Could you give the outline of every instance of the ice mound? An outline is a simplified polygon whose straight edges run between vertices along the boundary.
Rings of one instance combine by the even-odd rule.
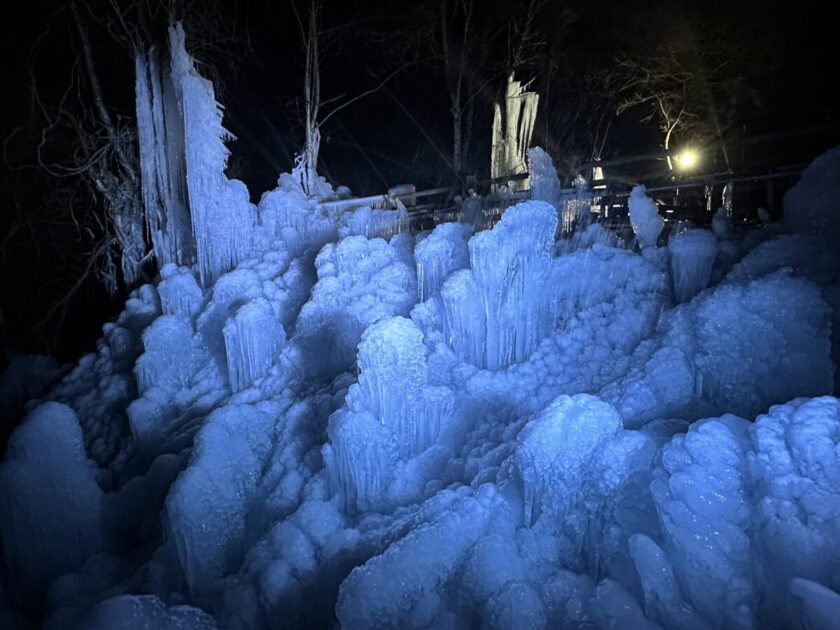
[[[5,573],[12,580],[8,583],[16,596],[29,605],[35,604],[54,578],[80,567],[88,557],[102,546],[102,518],[103,494],[96,481],[96,468],[86,457],[81,428],[72,409],[62,404],[48,401],[31,412],[10,440],[6,456],[0,467],[0,515]]]
[[[799,183],[786,193],[784,199],[784,223],[794,233],[815,234],[827,239],[837,239],[840,235],[840,222],[837,217],[840,210],[840,196],[837,189],[837,180],[840,175],[840,146],[828,151],[815,159],[802,173]]]
[[[410,242],[397,236],[389,243],[379,238],[369,239],[362,236],[351,236],[323,247],[316,260],[318,281],[313,288],[309,299],[302,309],[295,328],[296,342],[304,356],[304,369],[306,375],[332,377],[351,367],[355,359],[356,348],[365,329],[377,321],[393,315],[406,315],[416,300],[416,280]]]
[[[439,291],[445,279],[455,271],[467,267],[469,263],[469,252],[464,227],[457,223],[444,223],[439,225],[428,235],[416,244],[414,253],[416,264],[418,288],[418,298],[421,302],[428,299]]]
[[[179,606],[167,607],[158,597],[150,595],[140,596],[123,595],[109,599],[96,606],[82,623],[81,628],[85,630],[110,630],[118,627],[125,630],[149,630],[153,628],[159,630],[214,630],[218,627],[213,618],[199,609],[187,606]]]
[[[396,317],[373,325],[365,333],[359,346],[359,382],[350,388],[343,409],[332,416],[328,429],[330,444],[324,448],[324,457],[333,490],[341,497],[343,505],[350,512],[380,508],[421,498],[428,475],[423,469],[440,467],[442,459],[449,454],[445,446],[451,439],[450,421],[455,399],[453,392],[447,387],[430,385],[430,377],[421,332],[409,319]],[[429,454],[424,452],[436,445],[439,452]]]
[[[542,202],[528,202],[510,208],[503,214],[502,219],[493,229],[476,234],[469,240],[470,268],[454,272],[442,286],[439,299],[444,336],[458,356],[476,366],[493,370],[523,361],[551,331],[554,325],[553,300],[541,290],[547,283],[550,287],[553,268],[551,255],[557,223],[556,213],[552,207]]]
[[[648,357],[624,379],[603,389],[600,395],[617,406],[627,424],[636,425],[656,418],[669,417],[697,418],[730,410],[740,415],[751,416],[773,404],[787,400],[799,393],[813,396],[831,392],[834,368],[830,355],[830,332],[829,311],[817,287],[805,280],[780,272],[741,286],[727,285],[675,310],[660,322],[660,340],[654,347],[642,345],[636,355]],[[778,309],[779,299],[788,306],[783,310]]]

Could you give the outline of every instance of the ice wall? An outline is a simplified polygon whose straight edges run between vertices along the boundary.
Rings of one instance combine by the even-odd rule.
[[[0,626],[28,605],[47,628],[120,626],[260,628],[329,627],[405,627],[782,628],[831,623],[838,598],[840,413],[835,397],[801,398],[828,393],[834,368],[829,356],[830,306],[837,302],[837,256],[816,231],[773,238],[777,229],[716,231],[731,247],[712,284],[706,277],[710,235],[680,234],[667,249],[625,249],[614,235],[595,225],[557,243],[557,208],[537,200],[507,209],[494,229],[467,239],[461,226],[445,225],[422,237],[401,232],[401,212],[360,210],[342,217],[304,197],[297,174],[285,174],[260,203],[258,223],[214,218],[223,206],[243,217],[221,174],[225,156],[216,104],[184,54],[173,56],[173,71],[196,101],[192,131],[210,144],[193,145],[191,200],[208,202],[196,215],[209,231],[205,263],[163,265],[159,282],[136,291],[98,345],[47,396],[63,404],[34,405],[0,466],[0,518],[4,568]],[[568,217],[588,209],[588,192],[558,201]],[[556,191],[556,173],[534,167],[534,185]],[[680,286],[676,308],[671,297],[668,255]],[[156,134],[154,89],[147,86],[148,112]],[[153,137],[152,161],[158,169],[166,152]],[[655,243],[654,229],[638,242]]]

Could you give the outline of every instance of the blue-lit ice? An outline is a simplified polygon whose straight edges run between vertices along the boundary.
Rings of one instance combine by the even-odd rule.
[[[3,555],[0,625],[11,628],[42,615],[46,628],[388,628],[836,628],[840,586],[840,401],[830,395],[837,386],[840,259],[824,214],[836,206],[838,149],[817,160],[786,199],[792,211],[787,227],[691,229],[661,244],[657,206],[637,188],[630,199],[636,246],[594,225],[569,235],[547,155],[532,154],[538,198],[507,209],[492,230],[442,224],[428,234],[411,235],[403,209],[336,213],[303,194],[297,173],[287,174],[253,207],[241,186],[224,178],[224,136],[211,88],[196,73],[174,30],[174,57],[163,77],[157,58],[139,57],[138,111],[153,135],[141,142],[149,206],[189,213],[151,224],[161,271],[156,283],[136,290],[115,322],[107,324],[99,344],[28,410],[0,465],[0,519]],[[186,114],[182,126],[164,125],[152,94],[160,91]]]

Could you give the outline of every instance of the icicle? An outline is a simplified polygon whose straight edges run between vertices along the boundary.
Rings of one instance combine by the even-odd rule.
[[[367,330],[359,347],[359,382],[351,387],[343,409],[332,416],[328,428],[330,444],[325,450],[325,459],[333,491],[338,494],[349,511],[365,510],[385,506],[389,503],[388,487],[398,475],[398,466],[432,446],[451,438],[443,432],[453,414],[454,394],[446,387],[429,385],[429,375],[422,334],[412,321],[402,317],[394,317],[375,324]],[[414,485],[422,489],[424,481],[414,478]]]
[[[224,326],[223,330],[230,386],[233,391],[245,389],[267,374],[270,367],[277,359],[286,339],[285,332],[269,302],[262,297],[241,306],[228,320]]]
[[[545,286],[553,280],[553,266],[551,256],[557,224],[555,209],[543,202],[527,202],[508,209],[494,229],[476,234],[469,241],[470,269],[453,273],[440,289],[444,315],[443,332],[449,344],[461,358],[477,366],[493,370],[523,361],[554,328],[556,304]]]
[[[673,279],[675,297],[678,303],[688,301],[708,286],[718,247],[717,241],[712,231],[696,229],[684,232],[671,239],[668,246],[671,256],[671,267]]]
[[[414,253],[417,270],[419,301],[424,301],[439,291],[445,279],[454,271],[469,266],[469,253],[464,234],[464,229],[459,223],[445,223],[439,225],[425,238],[416,245]]]
[[[191,360],[190,351],[193,333],[190,323],[181,317],[170,315],[164,315],[155,320],[143,333],[143,342],[145,351],[137,360],[135,367],[138,389],[141,395],[153,387],[160,387],[174,391],[188,386],[191,376]]]

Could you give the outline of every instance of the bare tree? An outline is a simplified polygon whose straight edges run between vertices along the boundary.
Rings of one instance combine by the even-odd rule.
[[[735,68],[741,61],[736,54],[721,45],[701,47],[689,40],[678,47],[663,42],[649,55],[620,58],[615,67],[613,87],[619,96],[615,113],[620,114],[637,107],[644,108],[643,122],[655,121],[662,135],[669,170],[674,168],[671,152],[677,142],[696,142],[709,149],[719,149],[727,170],[731,168],[725,135],[735,122],[736,99],[744,78]],[[730,108],[721,107],[718,103],[729,103]]]
[[[233,59],[230,29],[212,27],[211,22],[222,23],[214,4],[157,0],[115,1],[96,5],[70,0],[50,15],[43,35],[32,45],[27,62],[31,114],[4,139],[4,160],[13,180],[8,184],[13,196],[6,202],[5,233],[0,241],[0,257],[21,257],[44,270],[37,291],[42,295],[38,317],[27,321],[27,334],[40,338],[45,349],[53,350],[75,296],[95,278],[112,295],[148,280],[152,255],[145,223],[133,101],[133,81],[102,80],[113,71],[131,78],[136,49],[161,42],[169,22],[180,15],[207,31],[199,30],[192,38],[205,53],[205,69],[225,67],[218,59]],[[71,57],[57,59],[44,44],[65,30],[70,34]],[[51,77],[65,64],[68,72],[65,86]],[[26,200],[16,197],[15,190],[31,190]]]

